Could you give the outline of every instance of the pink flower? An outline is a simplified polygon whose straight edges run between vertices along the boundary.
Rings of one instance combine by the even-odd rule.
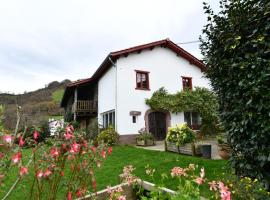
[[[38,139],[39,135],[39,132],[36,130],[35,130],[33,135],[34,139],[34,140]]]
[[[79,188],[76,192],[76,196],[79,197],[83,196],[82,195],[82,193],[80,189]]]
[[[95,153],[96,152],[96,148],[95,147],[91,147],[92,152]]]
[[[22,136],[19,136],[19,146],[22,147],[25,143],[23,140]]]
[[[104,159],[106,158],[106,151],[102,150],[101,154]]]
[[[57,158],[60,154],[59,150],[57,148],[53,147],[52,149],[51,147],[50,154],[53,158]]]
[[[74,135],[68,132],[67,131],[64,135],[64,136],[66,140],[70,140],[70,139],[74,138]]]
[[[200,185],[204,182],[203,178],[199,177],[198,176],[195,180],[195,182],[199,185]]]
[[[70,150],[68,151],[71,153],[78,153],[80,149],[80,145],[78,144],[74,141],[72,145],[71,146]]]
[[[124,195],[122,195],[118,197],[118,200],[126,200],[126,196]]]
[[[4,134],[3,139],[6,143],[11,144],[12,140],[12,136],[10,135],[5,135]]]
[[[15,164],[19,163],[22,157],[22,153],[20,152],[18,152],[12,156],[12,162]]]
[[[220,191],[219,190],[221,198],[223,200],[230,200],[231,198],[231,194],[228,188],[228,187],[225,186],[223,182],[219,181],[218,183],[218,187]]]
[[[63,178],[64,175],[64,172],[62,171],[61,170],[60,174]]]
[[[71,133],[72,135],[74,131],[74,127],[72,125],[68,125],[65,130],[66,130],[66,133]]]
[[[72,193],[70,192],[68,192],[67,197],[68,200],[72,200]]]
[[[110,155],[111,154],[113,149],[111,148],[113,147],[109,147],[108,150],[108,154]]]
[[[20,173],[19,171],[20,176],[24,176],[23,175],[28,173],[28,168],[23,166],[20,167]]]
[[[36,173],[36,177],[38,178],[42,178],[43,177],[43,173],[42,169],[40,170]]]
[[[174,167],[171,171],[171,176],[173,177],[178,176],[179,177],[188,175],[186,173],[186,170],[182,168],[178,167]]]
[[[45,177],[47,177],[51,175],[52,173],[53,172],[48,169],[47,168],[43,175]]]

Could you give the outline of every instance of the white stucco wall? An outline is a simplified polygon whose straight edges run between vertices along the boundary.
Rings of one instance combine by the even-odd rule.
[[[98,83],[98,120],[100,124],[102,124],[102,120],[101,113],[116,109],[115,108],[115,104],[116,86],[116,69],[113,67],[111,67],[100,79]]]
[[[173,52],[166,48],[157,47],[152,50],[143,50],[140,54],[136,53],[131,54],[126,57],[121,57],[117,62],[117,115],[117,130],[120,135],[129,134],[137,134],[139,129],[145,127],[144,114],[149,108],[145,103],[145,99],[151,97],[154,91],[155,91],[164,86],[170,94],[182,90],[182,76],[192,77],[192,83],[193,87],[197,86],[210,88],[209,81],[201,76],[203,75],[199,68],[189,63],[190,62],[178,56]],[[99,112],[106,111],[106,109],[113,108],[114,100],[108,102],[113,95],[114,89],[113,79],[112,75],[105,75],[101,80],[99,84]],[[150,91],[140,90],[136,90],[136,73],[134,70],[150,71],[149,75]],[[171,125],[175,125],[184,121],[183,113],[176,114],[171,114]],[[130,111],[139,111],[143,114],[137,117],[137,123],[132,123],[132,118],[129,114]],[[112,80],[111,84],[100,85],[104,83],[103,79],[108,81],[109,77]],[[107,95],[103,94],[106,90]]]

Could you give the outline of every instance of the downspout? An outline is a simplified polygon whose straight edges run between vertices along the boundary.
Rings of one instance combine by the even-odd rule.
[[[118,120],[117,122],[118,117],[116,116],[118,116],[117,111],[118,113],[117,104],[118,106],[117,101],[118,99],[117,98],[118,94],[117,96],[117,67],[116,63],[114,63],[110,56],[108,58],[111,63],[113,66],[114,68],[115,66],[115,129],[118,133],[117,126],[117,124]]]

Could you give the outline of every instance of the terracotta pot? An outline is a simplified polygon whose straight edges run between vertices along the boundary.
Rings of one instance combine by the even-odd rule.
[[[225,150],[219,150],[218,155],[219,153],[219,155],[222,159],[227,160],[230,158],[229,152]]]

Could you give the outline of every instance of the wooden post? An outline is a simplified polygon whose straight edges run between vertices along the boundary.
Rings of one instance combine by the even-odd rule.
[[[77,88],[75,88],[74,95],[74,119],[72,120],[76,121],[77,117],[77,101],[78,93]]]

